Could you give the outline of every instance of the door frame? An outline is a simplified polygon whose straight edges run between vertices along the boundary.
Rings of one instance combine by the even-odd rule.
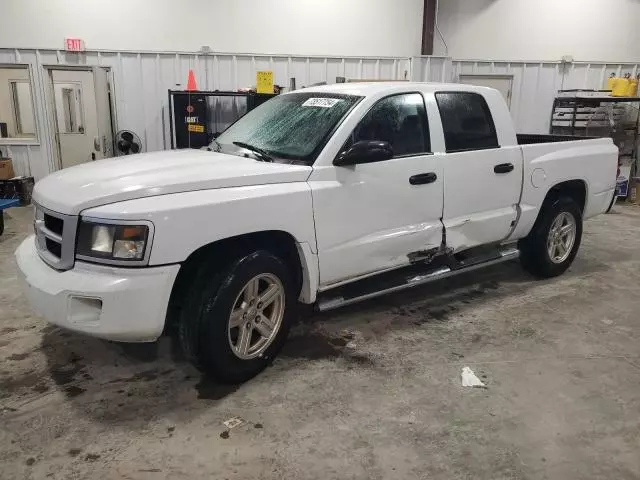
[[[55,70],[78,71],[87,71],[93,73],[94,68],[104,68],[107,72],[110,89],[109,94],[111,123],[113,135],[112,142],[115,138],[115,134],[117,131],[117,116],[114,77],[111,66],[97,65],[83,65],[79,66],[71,65],[63,65],[47,64],[42,66],[46,74],[46,78],[47,86],[45,87],[46,119],[49,128],[52,133],[49,139],[52,155],[53,153],[52,165],[55,171],[62,170],[62,165],[61,154],[56,113],[55,96],[52,72]]]
[[[514,75],[510,74],[483,74],[465,73],[458,75],[458,83],[462,83],[460,80],[464,77],[468,77],[472,78],[483,79],[509,80],[510,83],[509,88],[508,97],[506,100],[508,109],[511,110],[511,101],[513,97],[513,93]]]

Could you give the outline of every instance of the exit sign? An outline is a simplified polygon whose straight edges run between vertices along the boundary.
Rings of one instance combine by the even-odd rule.
[[[81,52],[85,50],[85,48],[84,41],[78,38],[65,38],[64,43],[65,41],[65,49],[66,51],[75,52]]]

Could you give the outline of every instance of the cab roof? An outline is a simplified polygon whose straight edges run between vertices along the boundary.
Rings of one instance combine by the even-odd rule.
[[[482,91],[487,87],[483,87],[454,83],[434,83],[418,82],[396,81],[386,81],[384,82],[362,82],[344,83],[316,86],[296,90],[295,92],[314,92],[329,93],[346,94],[362,96],[370,96],[380,94],[385,92],[408,91],[436,92],[437,91]]]

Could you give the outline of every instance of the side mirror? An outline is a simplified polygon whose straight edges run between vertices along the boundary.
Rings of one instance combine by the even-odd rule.
[[[385,141],[372,141],[359,141],[355,143],[348,149],[340,153],[333,162],[335,166],[343,166],[354,165],[362,163],[370,163],[388,160],[393,158],[393,150],[390,144]]]

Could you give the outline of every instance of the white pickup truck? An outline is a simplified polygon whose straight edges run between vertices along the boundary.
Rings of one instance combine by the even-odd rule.
[[[614,195],[618,151],[610,139],[583,139],[538,135],[516,135],[504,98],[494,89],[462,85],[396,82],[368,84],[343,84],[310,88],[278,96],[245,115],[220,135],[207,150],[167,151],[91,163],[59,171],[38,182],[34,189],[35,235],[26,239],[15,253],[32,307],[52,323],[71,330],[116,341],[133,342],[155,341],[170,326],[176,326],[185,352],[202,369],[222,382],[241,382],[260,372],[284,344],[297,301],[329,309],[521,256],[523,267],[542,278],[557,275],[569,268],[579,248],[583,220],[606,211]]]

